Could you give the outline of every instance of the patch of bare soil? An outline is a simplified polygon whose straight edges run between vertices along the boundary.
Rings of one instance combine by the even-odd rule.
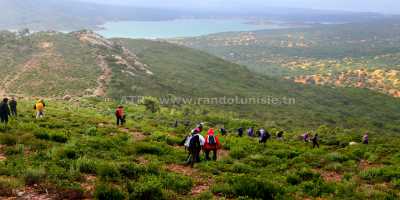
[[[131,135],[135,140],[136,141],[142,141],[146,139],[147,137],[148,136],[144,134],[144,133],[133,130],[126,128],[121,128],[120,130]]]
[[[16,193],[16,196],[3,198],[0,199],[9,200],[55,200],[57,199],[57,195],[51,194],[49,194],[46,190],[42,191],[40,189],[32,187],[27,187],[22,190],[18,190],[14,193]]]
[[[166,169],[169,171],[184,175],[190,177],[192,177],[195,181],[195,183],[190,193],[192,196],[196,196],[200,194],[209,190],[211,185],[214,183],[214,180],[210,177],[201,173],[198,169],[193,168],[189,166],[180,165],[176,164],[171,164],[166,166]]]
[[[371,168],[375,168],[382,167],[382,165],[381,164],[371,163],[369,161],[365,160],[360,160],[359,165],[358,163],[358,168],[361,170],[365,170]]]
[[[324,180],[324,181],[329,182],[340,182],[342,180],[343,176],[343,175],[337,172],[333,171],[326,171],[319,169],[315,169],[314,171],[320,174]]]
[[[84,190],[84,196],[85,198],[89,198],[93,197],[93,196],[95,189],[96,176],[92,175],[85,175],[84,179],[86,180],[81,184],[81,186]]]
[[[0,161],[3,161],[7,159],[3,152],[4,145],[0,145]]]

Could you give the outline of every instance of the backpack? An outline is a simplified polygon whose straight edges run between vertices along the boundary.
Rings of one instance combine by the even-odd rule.
[[[189,144],[189,148],[192,149],[200,149],[201,147],[200,143],[200,139],[198,135],[195,135],[191,137]]]
[[[208,144],[212,145],[216,145],[216,140],[214,135],[209,135],[208,138]]]

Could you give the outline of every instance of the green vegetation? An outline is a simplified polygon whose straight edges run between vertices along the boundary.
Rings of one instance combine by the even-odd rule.
[[[275,140],[275,134],[281,127],[265,126],[274,136],[265,146],[258,144],[257,138],[237,137],[235,131],[238,127],[254,125],[258,127],[264,126],[255,121],[228,116],[219,112],[205,112],[204,107],[161,107],[160,111],[153,113],[143,105],[125,105],[129,123],[123,129],[114,125],[113,112],[118,102],[103,102],[93,99],[81,99],[76,103],[61,101],[49,101],[45,119],[35,121],[30,101],[21,102],[20,115],[11,121],[7,130],[2,127],[0,133],[0,196],[7,197],[16,196],[19,191],[25,191],[21,196],[32,195],[56,198],[78,199],[83,198],[110,199],[280,199],[322,198],[327,199],[399,199],[400,159],[397,151],[400,141],[395,134],[383,133],[370,133],[370,145],[361,145],[362,130],[343,129],[324,125],[315,130],[321,137],[321,149],[313,149],[298,138],[306,129],[285,132],[285,141]],[[207,122],[207,128],[217,128],[223,125],[228,129],[228,136],[219,136],[223,146],[218,161],[201,162],[192,169],[183,165],[186,155],[184,148],[176,146],[195,124],[201,121]],[[172,128],[175,120],[180,122],[178,127]],[[183,125],[185,121],[191,122],[188,126]],[[349,142],[357,142],[357,145],[349,145]]]

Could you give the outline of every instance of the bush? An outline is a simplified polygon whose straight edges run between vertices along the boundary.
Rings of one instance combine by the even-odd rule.
[[[102,200],[124,200],[126,196],[125,193],[115,186],[113,186],[105,184],[99,184],[101,185],[97,185],[96,187],[95,194],[94,192],[95,199]]]
[[[131,179],[137,179],[143,174],[146,172],[146,169],[143,167],[137,164],[131,163],[124,163],[119,166],[119,171],[122,176]]]
[[[13,135],[5,134],[3,135],[1,135],[0,139],[0,143],[5,145],[10,146],[17,144],[17,137]]]
[[[94,160],[89,159],[85,157],[81,158],[79,158],[76,163],[77,167],[81,173],[94,174],[96,173],[97,167],[97,162]]]
[[[178,174],[172,173],[165,173],[167,174],[163,174],[162,179],[162,181],[161,181],[164,186],[164,188],[170,189],[180,194],[185,194],[191,191],[193,184],[192,180],[189,177]]]
[[[160,109],[160,105],[159,101],[155,98],[151,97],[145,97],[143,100],[142,104],[146,107],[146,110],[151,111],[149,112],[155,113],[159,111]]]
[[[53,141],[61,143],[66,143],[68,139],[68,138],[65,133],[54,133],[50,135],[50,139]]]
[[[260,178],[254,178],[246,176],[237,176],[239,177],[235,177],[230,180],[230,184],[232,185],[232,189],[235,195],[238,196],[248,197],[267,200],[268,199],[273,199],[282,192],[279,186],[280,185],[277,185]]]
[[[27,185],[31,185],[38,184],[44,180],[46,176],[46,173],[44,169],[38,168],[40,169],[32,168],[31,169],[27,169],[24,176],[25,184]]]
[[[328,194],[333,193],[335,192],[335,188],[334,185],[325,183],[320,179],[319,180],[309,181],[302,183],[303,191],[307,194],[314,197],[319,197],[323,195],[324,194]]]
[[[50,140],[50,136],[47,132],[43,131],[36,131],[34,134],[35,137],[39,139],[46,140]]]
[[[120,178],[120,174],[118,168],[113,164],[103,164],[98,167],[98,171],[97,174],[104,180],[112,180],[110,181],[118,180]]]
[[[13,190],[16,188],[20,185],[19,183],[12,179],[4,179],[0,177],[0,197],[4,197],[13,195]]]
[[[136,152],[139,154],[149,154],[158,155],[162,155],[166,153],[160,146],[153,144],[145,143],[141,143],[136,146]]]
[[[286,180],[289,184],[294,185],[300,184],[302,181],[301,177],[296,174],[291,174],[287,176]]]
[[[129,198],[130,200],[145,199],[157,200],[161,200],[165,199],[162,190],[162,183],[155,177],[152,176],[144,178],[137,182],[129,182],[128,185],[128,192],[130,193]]]
[[[96,136],[98,131],[97,132],[97,128],[95,127],[91,127],[85,130],[85,134],[91,136]]]

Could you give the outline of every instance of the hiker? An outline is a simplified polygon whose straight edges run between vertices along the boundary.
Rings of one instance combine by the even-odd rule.
[[[284,132],[283,131],[279,131],[277,134],[277,140],[281,140],[282,141],[283,140],[283,136]]]
[[[12,116],[16,117],[17,115],[17,102],[15,98],[13,96],[11,100],[9,103],[11,114]]]
[[[241,137],[243,136],[243,133],[244,131],[242,127],[238,128],[237,132],[238,130],[238,136]]]
[[[309,142],[309,133],[307,132],[303,134],[302,137],[304,142]]]
[[[8,103],[8,98],[4,98],[2,102],[0,104],[0,122],[5,124],[6,127],[7,125],[9,120],[10,112],[10,111]]]
[[[38,100],[34,106],[34,108],[36,111],[36,119],[41,118],[45,117],[44,116],[44,109],[46,105],[45,104],[43,99],[39,99],[41,100]]]
[[[319,138],[318,134],[315,134],[313,138],[310,140],[312,140],[313,148],[317,147],[318,149],[319,147],[319,142],[318,144]]]
[[[249,137],[253,137],[254,135],[254,128],[252,127],[248,129],[247,132]]]
[[[369,142],[369,138],[368,133],[365,133],[365,134],[362,139],[363,143],[364,144],[368,144]]]
[[[117,122],[117,126],[119,126],[119,125],[123,126],[125,122],[125,117],[126,117],[124,113],[124,107],[122,106],[118,106],[118,107],[115,112],[115,114]]]
[[[206,160],[210,160],[210,159],[209,155],[211,150],[213,153],[213,160],[216,161],[217,159],[217,151],[220,146],[220,143],[217,136],[214,133],[214,131],[211,127],[208,132],[206,137],[205,138],[205,142],[203,150],[204,150],[205,154],[205,158]]]
[[[221,130],[220,131],[221,135],[225,136],[227,133],[226,129],[223,127],[219,129]]]
[[[265,144],[267,141],[271,136],[268,131],[264,130],[266,129],[261,128],[260,130],[259,128],[260,138],[259,143],[261,144]]]
[[[202,122],[198,124],[196,128],[200,129],[199,130],[199,134],[200,133],[203,131],[204,123]]]
[[[200,162],[200,153],[201,149],[205,142],[205,141],[204,137],[200,135],[200,130],[201,129],[197,128],[193,131],[193,134],[191,138],[190,139],[189,144],[190,160],[189,164],[193,167],[195,162]]]

